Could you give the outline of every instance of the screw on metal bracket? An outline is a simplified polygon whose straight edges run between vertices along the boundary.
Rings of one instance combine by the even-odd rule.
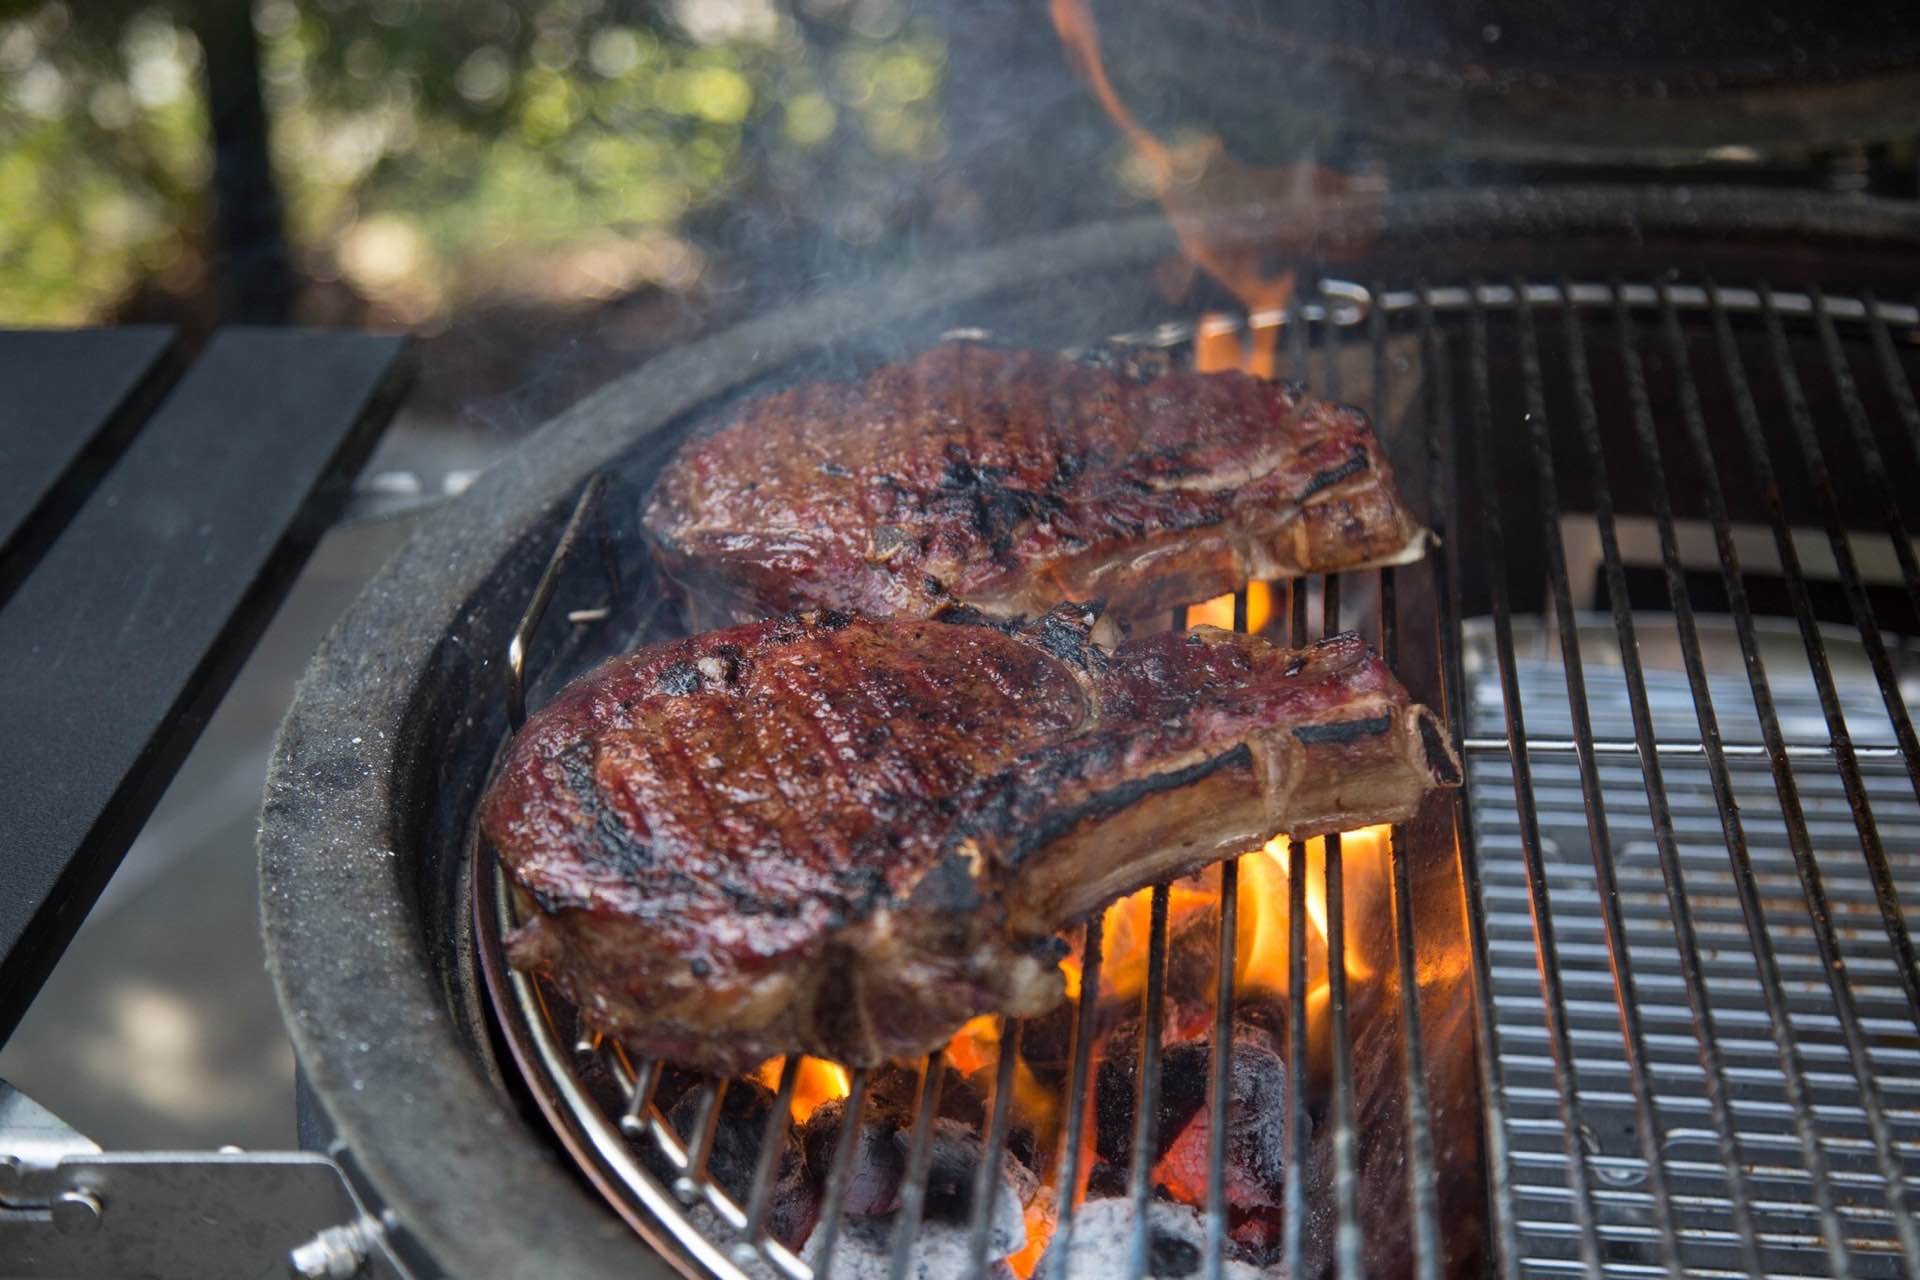
[[[351,1223],[324,1229],[308,1242],[293,1249],[289,1256],[289,1274],[301,1280],[348,1280],[360,1272],[369,1254],[384,1236],[384,1228],[377,1220],[363,1216]]]
[[[84,1188],[71,1188],[60,1193],[50,1206],[51,1220],[57,1232],[69,1236],[82,1236],[98,1230],[104,1213],[104,1205],[97,1192]]]

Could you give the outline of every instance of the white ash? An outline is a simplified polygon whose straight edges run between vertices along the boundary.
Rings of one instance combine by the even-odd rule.
[[[935,1280],[970,1275],[972,1221],[971,1186],[979,1155],[978,1139],[956,1121],[935,1121],[935,1153],[948,1152],[948,1159],[936,1159],[930,1172],[928,1194],[919,1231],[911,1248],[907,1275],[915,1280]],[[1013,1276],[1001,1260],[1027,1247],[1024,1205],[1037,1194],[1036,1177],[1009,1154],[1004,1160],[987,1241],[988,1277],[997,1280]],[[831,1280],[888,1280],[897,1211],[879,1215],[844,1219],[830,1264]],[[824,1232],[816,1227],[802,1255],[811,1267],[816,1264]]]
[[[891,1216],[883,1218],[848,1219],[841,1228],[827,1274],[830,1280],[890,1280],[894,1221]],[[966,1226],[925,1222],[911,1248],[906,1275],[911,1280],[946,1280],[970,1274],[970,1230]],[[992,1260],[984,1274],[987,1280],[1013,1280],[1014,1274],[1003,1259],[1025,1245],[1024,1225],[1019,1225],[1010,1246],[1003,1224],[997,1220],[986,1255]],[[818,1249],[822,1232],[816,1231],[803,1256],[818,1276]],[[997,1209],[996,1220],[1005,1215]]]
[[[1087,1201],[1074,1213],[1065,1271],[1057,1273],[1060,1236],[1058,1231],[1034,1274],[1055,1280],[1102,1280],[1130,1274],[1136,1215],[1131,1197],[1115,1197]],[[1203,1275],[1206,1243],[1205,1224],[1200,1212],[1191,1206],[1155,1199],[1148,1204],[1149,1248],[1147,1275],[1155,1280],[1182,1280]],[[1235,1246],[1229,1239],[1222,1274],[1229,1280],[1262,1280],[1266,1272],[1233,1256]]]

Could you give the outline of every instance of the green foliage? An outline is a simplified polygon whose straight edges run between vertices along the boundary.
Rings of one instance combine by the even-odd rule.
[[[195,88],[197,47],[166,20],[141,15],[120,23],[113,40],[74,40],[66,8],[48,4],[0,23],[0,324],[74,324],[97,318],[142,277],[192,278],[198,261],[191,249],[201,216],[198,192],[209,170],[203,104]]]
[[[689,229],[772,169],[820,177],[855,166],[932,165],[943,147],[937,99],[944,62],[941,44],[882,0],[807,0],[799,13],[780,0],[685,0],[674,8],[623,0],[261,0],[252,7],[277,170],[299,266],[318,279],[341,276],[401,319],[424,321],[497,291],[576,301],[650,283],[685,288],[700,269]],[[196,42],[183,23],[247,19],[245,4],[174,10],[89,2],[0,7],[0,321],[75,322],[102,317],[135,282],[156,275],[190,287],[205,215],[208,156]]]

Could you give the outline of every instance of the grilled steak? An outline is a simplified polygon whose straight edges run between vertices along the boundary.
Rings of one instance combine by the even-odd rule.
[[[1110,650],[1095,640],[1093,607],[1062,605],[1030,623],[993,624],[982,616],[877,622],[820,609],[655,646],[611,661],[573,683],[524,726],[482,805],[482,825],[530,916],[508,945],[513,964],[547,972],[592,1022],[641,1052],[731,1073],[794,1050],[859,1065],[928,1050],[979,1013],[1040,1014],[1062,997],[1057,932],[1117,896],[1285,833],[1301,835],[1408,818],[1427,789],[1459,780],[1440,725],[1351,633],[1296,652],[1212,627],[1136,638]]]
[[[811,605],[922,618],[958,601],[999,617],[1035,614],[1062,600],[1104,599],[1117,618],[1135,620],[1234,590],[1251,580],[1407,562],[1421,556],[1426,535],[1396,494],[1388,461],[1364,413],[1307,396],[1300,386],[1241,374],[1176,372],[1163,354],[1142,351],[1089,364],[1043,353],[952,341],[854,384],[800,386],[750,403],[717,432],[689,442],[662,473],[644,516],[661,563],[687,591],[695,624],[713,627]]]

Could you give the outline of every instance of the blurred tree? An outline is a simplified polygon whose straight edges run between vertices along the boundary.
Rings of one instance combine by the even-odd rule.
[[[683,0],[670,6],[626,0],[208,0],[0,3],[0,316],[12,322],[97,320],[141,281],[178,293],[204,289],[210,241],[271,255],[279,213],[242,156],[221,155],[235,195],[214,224],[208,90],[229,138],[246,136],[247,21],[251,21],[293,263],[309,281],[343,281],[390,319],[433,326],[460,306],[501,299],[575,306],[649,286],[691,288],[710,254],[805,243],[869,247],[911,232],[914,197],[938,170],[946,143],[939,108],[944,43],[899,0]]]
[[[99,318],[140,279],[152,278],[183,294],[200,287],[201,193],[211,167],[204,108],[197,87],[199,46],[165,16],[103,2],[85,30],[75,30],[72,12],[62,4],[21,4],[8,0],[0,10],[0,321],[12,323],[79,323]]]

